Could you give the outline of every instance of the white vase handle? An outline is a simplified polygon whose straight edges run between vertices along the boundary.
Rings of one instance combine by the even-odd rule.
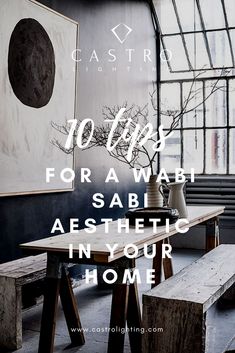
[[[165,184],[160,184],[159,189],[159,191],[163,198],[165,206],[168,207],[169,207],[167,198],[166,197],[164,193],[164,189],[163,191],[164,188],[168,190],[169,190],[169,187]]]

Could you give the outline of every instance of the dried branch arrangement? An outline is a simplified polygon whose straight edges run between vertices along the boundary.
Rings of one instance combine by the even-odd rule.
[[[84,144],[89,141],[89,144],[83,149],[90,149],[96,147],[106,147],[110,132],[112,127],[112,123],[119,112],[121,108],[126,108],[112,136],[112,143],[114,147],[112,151],[108,151],[109,155],[119,161],[129,165],[132,168],[145,168],[150,167],[152,174],[155,174],[154,169],[154,163],[160,150],[154,150],[148,146],[152,144],[158,145],[158,134],[152,137],[148,138],[148,143],[144,144],[136,143],[131,152],[131,158],[127,158],[128,151],[132,135],[138,126],[143,139],[147,133],[146,125],[155,117],[160,113],[161,123],[164,129],[164,118],[170,123],[165,131],[166,139],[180,124],[185,115],[194,111],[205,103],[215,92],[224,88],[220,83],[220,77],[207,87],[208,95],[200,100],[197,99],[201,97],[202,89],[197,87],[196,83],[202,73],[199,73],[193,80],[186,95],[183,100],[182,109],[168,109],[161,106],[160,112],[156,103],[157,91],[155,87],[150,95],[151,106],[149,110],[148,103],[142,107],[135,105],[128,106],[127,102],[120,106],[109,107],[105,106],[102,111],[104,123],[99,126],[95,126],[93,131],[92,138],[90,138],[91,134],[92,124],[86,124],[84,127],[82,137]],[[77,145],[78,130],[74,129],[73,138],[70,148],[66,148],[58,139],[54,139],[52,143],[65,153],[69,154],[73,152]],[[71,128],[69,123],[61,126],[52,121],[52,127],[62,134],[68,136]],[[126,139],[121,138],[125,130]]]

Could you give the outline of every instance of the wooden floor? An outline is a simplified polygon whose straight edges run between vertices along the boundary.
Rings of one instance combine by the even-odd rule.
[[[108,290],[98,290],[96,286],[92,284],[90,285],[83,285],[75,290],[76,297],[78,301],[80,314],[83,327],[91,328],[94,327],[107,327],[109,323],[109,319],[111,302],[111,292]],[[209,345],[206,353],[221,353],[232,336],[235,326],[235,308],[224,307],[218,305],[213,307],[209,312],[208,329]],[[108,333],[89,332],[85,334],[86,340],[86,344],[79,348],[71,348],[64,351],[64,349],[70,342],[70,340],[63,314],[59,307],[56,332],[55,349],[55,353],[73,353],[77,352],[90,353],[106,353]],[[41,305],[23,313],[23,348],[17,351],[17,353],[37,353],[37,348],[39,336],[41,309]],[[178,271],[196,259],[201,256],[202,252],[189,250],[177,250],[173,257],[174,271]],[[150,266],[150,262],[144,258],[139,258],[137,264],[138,268],[143,271]],[[140,295],[145,291],[149,289],[149,285],[143,284],[139,285]],[[125,353],[130,353],[128,338],[126,338],[125,345]]]

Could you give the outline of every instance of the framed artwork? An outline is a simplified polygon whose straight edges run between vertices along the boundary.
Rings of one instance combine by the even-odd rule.
[[[0,0],[0,41],[1,45],[0,66],[0,196],[22,194],[43,193],[73,190],[73,182],[65,183],[60,179],[60,173],[63,168],[74,168],[74,156],[63,152],[52,144],[52,139],[61,138],[61,134],[57,136],[58,132],[51,126],[51,122],[63,125],[69,119],[74,119],[76,114],[76,83],[77,69],[76,64],[71,55],[73,50],[77,47],[78,37],[78,23],[71,20],[32,0]],[[50,183],[46,183],[46,168],[55,168],[55,176]]]

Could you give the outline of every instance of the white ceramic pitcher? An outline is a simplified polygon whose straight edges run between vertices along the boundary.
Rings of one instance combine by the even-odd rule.
[[[184,196],[183,189],[184,186],[187,181],[183,182],[173,182],[166,184],[161,184],[159,188],[159,190],[161,193],[165,201],[165,204],[169,207],[177,209],[179,213],[179,217],[182,218],[186,218],[188,217],[188,213]],[[166,198],[163,192],[162,188],[166,188],[169,189],[169,193],[168,200]]]

